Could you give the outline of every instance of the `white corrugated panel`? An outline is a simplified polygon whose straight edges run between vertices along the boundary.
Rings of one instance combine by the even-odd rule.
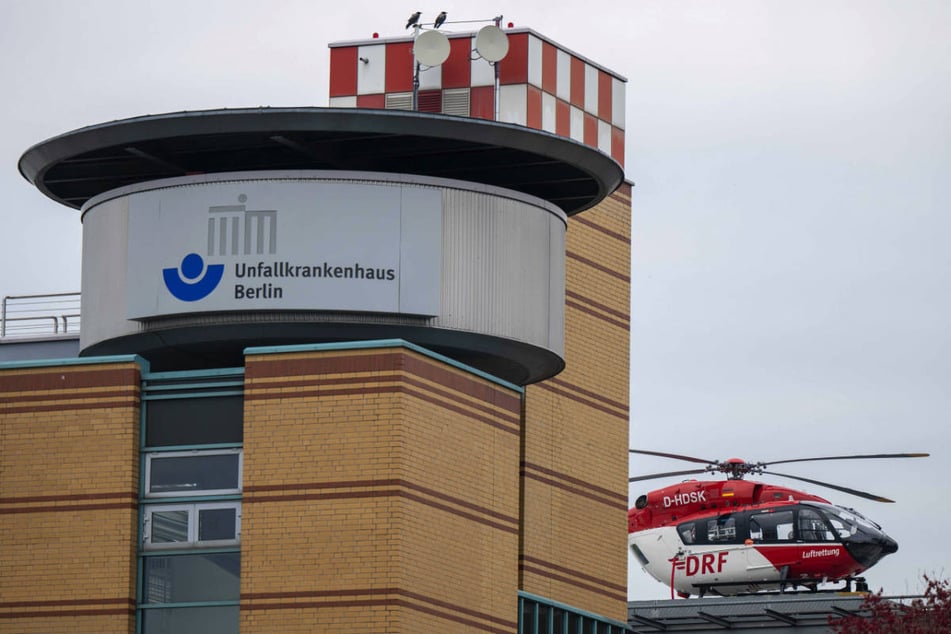
[[[391,93],[385,95],[385,108],[388,109],[412,110],[412,93]]]
[[[509,338],[544,347],[561,355],[564,347],[564,240],[565,226],[562,220],[546,210],[508,199],[455,190],[444,190],[442,315],[439,319],[439,326]],[[558,270],[552,270],[552,260],[561,262]],[[559,307],[553,315],[553,306]]]
[[[447,89],[442,92],[442,112],[446,114],[464,116],[469,116],[470,112],[470,93],[469,88],[459,88],[455,89]]]

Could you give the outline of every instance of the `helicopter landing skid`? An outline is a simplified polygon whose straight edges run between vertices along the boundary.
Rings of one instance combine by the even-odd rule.
[[[766,582],[762,584],[763,590],[756,589],[760,584],[745,582],[737,582],[702,584],[692,584],[701,599],[709,594],[717,596],[760,596],[772,594],[805,594],[853,592],[868,593],[868,585],[864,577],[847,577],[837,581],[842,582],[842,587],[826,588],[819,588],[819,584],[833,583],[824,578],[809,579],[782,579],[775,582]],[[718,588],[724,589],[728,587],[746,587],[747,591],[726,593],[720,592]]]

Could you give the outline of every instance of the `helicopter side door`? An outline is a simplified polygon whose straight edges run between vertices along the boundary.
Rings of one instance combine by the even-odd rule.
[[[751,582],[760,582],[777,581],[788,575],[791,558],[790,547],[796,543],[795,514],[793,508],[782,508],[748,512],[748,542],[751,547],[747,549],[747,574]]]
[[[681,523],[677,528],[685,550],[672,562],[674,584],[677,590],[686,594],[702,594],[713,587],[724,594],[744,582],[746,573],[745,536],[747,532],[745,517],[739,512]]]

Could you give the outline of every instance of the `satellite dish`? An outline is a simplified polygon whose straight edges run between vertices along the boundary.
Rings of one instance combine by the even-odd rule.
[[[482,58],[489,62],[494,63],[500,61],[507,55],[509,48],[509,44],[507,36],[500,28],[494,25],[488,25],[479,30],[476,36],[475,46],[478,53]]]
[[[439,66],[448,58],[450,51],[450,44],[447,36],[438,31],[430,30],[422,33],[415,39],[414,52],[416,59],[422,64],[428,66]]]

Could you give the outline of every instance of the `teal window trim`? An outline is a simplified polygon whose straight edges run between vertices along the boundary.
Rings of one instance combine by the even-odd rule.
[[[219,396],[240,396],[244,394],[244,390],[226,390],[214,391],[209,389],[201,392],[179,393],[158,394],[144,393],[141,398],[145,401],[166,400],[179,400],[201,398],[206,398]],[[208,384],[207,388],[217,387]],[[149,388],[150,391],[155,388]]]
[[[205,378],[229,376],[244,376],[244,367],[235,367],[231,368],[226,368],[195,370],[168,371],[143,374],[144,382],[153,381],[158,381],[177,380],[191,378]]]
[[[520,620],[520,625],[522,630],[522,634],[534,634],[538,633],[538,618],[540,605],[536,602],[532,602],[531,607],[531,623],[526,624]],[[519,598],[522,605],[520,615],[524,617],[526,600],[523,598]]]
[[[240,387],[244,385],[243,376],[240,380],[226,381],[211,381],[192,383],[160,383],[156,385],[150,385],[146,386],[146,390],[150,392],[161,391],[186,391],[207,389],[209,387]]]
[[[145,477],[145,459],[143,453],[145,446],[147,430],[146,429],[146,407],[140,405],[139,410],[139,458],[139,491],[140,497],[146,486]]]
[[[101,356],[83,357],[75,357],[56,359],[29,360],[0,362],[0,369],[41,368],[46,367],[89,365],[120,363],[135,363],[139,365],[142,376],[146,375],[149,371],[150,366],[148,361],[138,355],[130,355]]]
[[[138,555],[141,557],[161,557],[181,555],[194,555],[217,554],[240,553],[241,549],[237,546],[228,546],[224,547],[204,548],[173,549],[163,550],[150,550],[146,551],[140,549]]]
[[[231,493],[233,494],[216,495],[194,496],[189,497],[185,496],[166,497],[158,498],[153,497],[149,498],[144,498],[140,497],[139,501],[140,505],[149,506],[157,504],[159,505],[191,503],[214,502],[220,501],[222,502],[241,501],[242,497],[242,493]]]
[[[184,445],[154,446],[145,446],[141,447],[141,451],[145,453],[154,453],[180,451],[202,451],[207,450],[243,448],[243,443],[214,443],[206,444]]]
[[[142,613],[138,608],[140,604],[140,599],[143,595],[144,589],[144,566],[141,557],[141,530],[143,515],[141,507],[138,512],[138,538],[137,551],[139,551],[139,557],[136,564],[136,585],[135,604],[136,608],[135,615],[135,634],[141,634],[142,630]]]
[[[240,500],[230,501],[215,500],[210,502],[188,502],[171,503],[166,505],[154,504],[144,505],[145,524],[142,530],[140,549],[161,552],[186,549],[240,547],[242,506]],[[232,510],[234,518],[232,526],[233,531],[227,536],[202,539],[201,526],[201,518],[203,513],[219,511],[220,510]],[[169,541],[153,540],[155,535],[154,530],[157,514],[185,513],[186,521],[184,539],[177,539]]]
[[[139,605],[139,609],[145,610],[152,609],[166,609],[214,607],[230,607],[239,606],[241,600],[222,600],[220,601],[186,602],[170,603],[152,603]]]
[[[145,580],[144,562],[147,558],[191,555],[241,553],[240,544],[232,545],[144,550],[143,524],[149,506],[166,504],[187,504],[209,502],[242,502],[242,493],[201,496],[179,496],[163,498],[145,498],[144,493],[147,489],[145,478],[145,463],[147,454],[181,451],[196,451],[222,449],[243,449],[243,443],[217,443],[153,447],[145,445],[147,429],[146,408],[140,407],[139,431],[140,451],[137,560],[135,630],[136,634],[142,634],[145,610],[229,607],[239,607],[240,599],[220,601],[166,603],[142,603]],[[177,371],[150,373],[146,361],[142,369],[141,396],[142,402],[162,400],[205,398],[244,395],[244,368],[223,368],[211,370]]]

